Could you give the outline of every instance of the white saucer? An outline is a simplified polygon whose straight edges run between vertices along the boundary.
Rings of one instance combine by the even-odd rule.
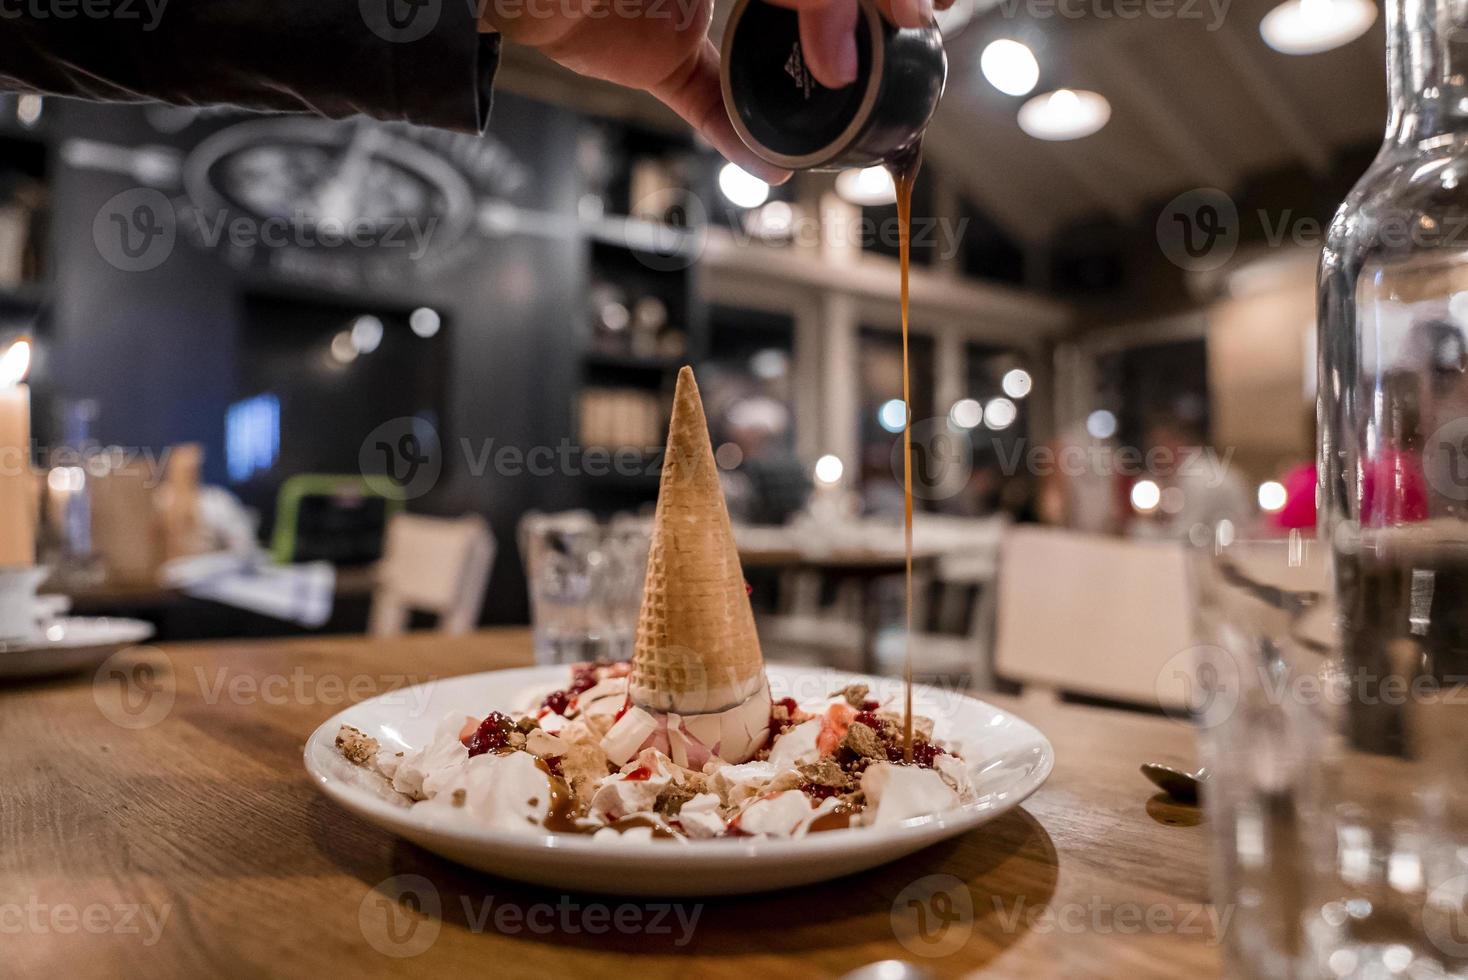
[[[156,631],[150,623],[133,619],[109,617],[58,617],[39,628],[37,636],[31,639],[0,641],[0,680],[49,676],[97,668],[118,648],[148,640]]]
[[[342,724],[353,725],[386,746],[417,747],[429,740],[438,721],[450,711],[480,717],[492,710],[521,710],[526,689],[552,690],[568,682],[567,667],[536,667],[450,678],[374,697],[338,713],[312,733],[303,751],[306,769],[324,793],[355,814],[436,853],[479,870],[556,888],[650,896],[678,896],[750,893],[820,881],[871,868],[968,831],[1017,806],[1043,783],[1053,767],[1053,747],[1039,730],[1003,710],[973,698],[923,685],[914,686],[914,712],[935,719],[937,737],[955,745],[967,762],[980,798],[974,803],[893,826],[828,831],[798,839],[731,838],[697,841],[598,842],[581,835],[479,830],[413,808],[374,773],[348,763],[333,745]],[[901,681],[826,670],[770,665],[767,670],[775,698],[793,694],[802,703],[816,700],[850,683],[867,683],[885,704],[900,705]]]

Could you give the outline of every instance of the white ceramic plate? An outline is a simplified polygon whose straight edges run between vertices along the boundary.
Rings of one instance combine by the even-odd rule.
[[[111,617],[59,617],[46,624],[35,639],[20,641],[0,641],[0,679],[41,677],[94,669],[120,648],[147,640],[156,631],[150,623],[134,619]]]
[[[697,841],[596,842],[586,835],[478,830],[410,806],[376,774],[348,763],[333,746],[341,725],[352,725],[386,745],[414,749],[429,740],[439,720],[451,712],[481,717],[491,710],[520,711],[528,690],[550,691],[568,682],[568,667],[539,667],[477,674],[442,680],[364,701],[335,715],[312,734],[304,748],[305,767],[322,791],[350,811],[429,850],[476,869],[555,888],[651,896],[739,894],[810,883],[868,869],[968,831],[1017,806],[1043,783],[1053,766],[1053,747],[1036,728],[1000,709],[976,699],[918,684],[914,689],[914,712],[935,719],[937,737],[956,746],[967,763],[979,795],[974,803],[890,827],[867,827],[823,832],[797,839],[731,838]],[[770,665],[767,670],[774,696],[813,702],[852,682],[867,683],[886,705],[901,705],[901,681],[824,670]]]

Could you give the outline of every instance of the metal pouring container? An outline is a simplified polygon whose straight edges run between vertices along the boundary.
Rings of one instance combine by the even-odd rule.
[[[771,164],[790,170],[830,170],[879,164],[915,142],[923,133],[939,103],[946,82],[947,60],[937,25],[916,29],[897,28],[883,18],[872,0],[861,0],[857,29],[858,68],[856,82],[841,89],[828,89],[816,82],[804,63],[796,11],[758,0],[737,0],[728,20],[722,43],[722,89],[726,108],[741,139],[753,152]]]

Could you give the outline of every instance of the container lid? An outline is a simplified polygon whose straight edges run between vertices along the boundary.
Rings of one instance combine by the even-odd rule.
[[[881,85],[884,56],[881,16],[871,2],[861,2],[856,34],[858,65],[857,82],[839,89],[828,89],[815,80],[806,65],[800,41],[797,11],[759,0],[739,0],[731,13],[724,38],[722,79],[725,102],[738,135],[752,150],[768,162],[791,169],[806,169],[832,161],[856,141],[869,118]]]

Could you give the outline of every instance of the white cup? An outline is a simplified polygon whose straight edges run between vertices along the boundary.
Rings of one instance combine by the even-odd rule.
[[[36,591],[49,574],[49,569],[44,567],[9,567],[0,567],[0,640],[9,642],[33,640],[39,636],[39,623],[43,610],[37,599]]]

